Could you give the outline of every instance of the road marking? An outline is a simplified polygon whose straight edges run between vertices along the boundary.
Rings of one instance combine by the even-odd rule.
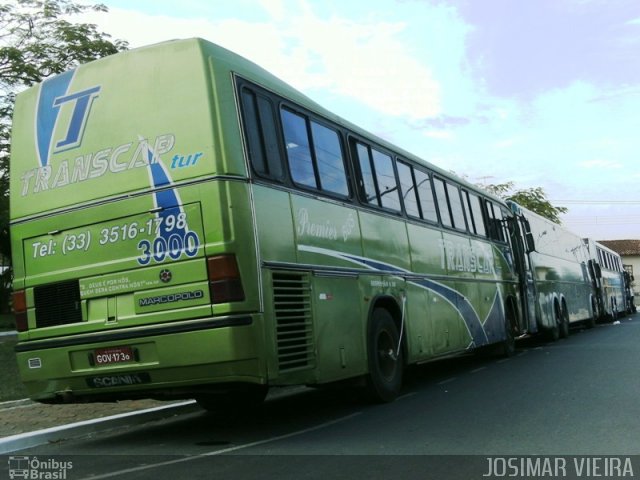
[[[470,373],[476,373],[486,369],[487,367],[485,366],[481,366],[483,367],[480,367],[470,371]]]
[[[450,378],[445,380],[438,383],[438,385],[441,385],[449,383],[457,379],[457,377],[452,377]]]
[[[417,395],[418,392],[410,392],[397,398],[396,400],[402,400],[409,397],[416,395]]]
[[[179,459],[152,464],[149,464],[100,475],[94,475],[87,477],[83,480],[96,480],[115,477],[119,477],[123,475],[186,462],[202,459],[207,457],[219,455],[278,441],[322,429],[344,421],[349,420],[363,413],[361,412],[355,412],[355,413],[309,428],[270,438],[236,446]]]

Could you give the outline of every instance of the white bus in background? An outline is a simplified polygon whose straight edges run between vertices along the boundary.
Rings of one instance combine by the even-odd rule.
[[[588,245],[590,257],[590,269],[594,277],[594,286],[596,293],[598,305],[599,319],[602,321],[611,321],[615,319],[620,315],[624,315],[628,308],[625,296],[625,289],[624,268],[620,255],[611,249],[600,243],[592,239],[584,239]]]

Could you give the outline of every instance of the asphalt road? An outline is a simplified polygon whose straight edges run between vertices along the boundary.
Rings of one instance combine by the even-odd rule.
[[[586,469],[576,473],[572,465],[580,455],[611,456],[621,460],[623,468],[628,457],[640,454],[640,314],[621,319],[619,324],[600,325],[591,330],[573,329],[570,338],[553,343],[526,341],[518,345],[517,355],[508,359],[467,357],[433,363],[409,370],[402,396],[392,404],[364,405],[352,390],[309,390],[267,401],[264,407],[231,426],[218,425],[203,411],[149,424],[116,430],[96,437],[70,440],[11,454],[73,462],[65,478],[169,478],[279,478],[483,478],[489,468],[488,456],[558,456],[571,464],[567,471],[555,471],[557,478],[585,478]],[[592,477],[606,467],[615,478],[617,461],[594,460]],[[633,475],[640,477],[640,458],[632,457]]]

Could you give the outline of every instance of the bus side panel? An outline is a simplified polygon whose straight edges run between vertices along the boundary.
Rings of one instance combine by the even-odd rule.
[[[414,339],[417,343],[414,348],[420,353],[419,358],[422,360],[446,352],[449,348],[449,323],[448,318],[452,315],[456,315],[452,305],[433,289],[439,285],[438,278],[443,278],[446,273],[446,256],[441,231],[437,228],[425,228],[419,225],[408,223],[407,227],[412,263],[412,270],[418,277],[414,282],[423,289],[423,293],[416,298],[409,298],[409,318],[414,335]],[[420,304],[424,301],[427,306],[426,310],[422,309]]]
[[[379,263],[375,266],[380,269],[409,271],[411,267],[411,260],[406,223],[400,219],[396,220],[389,216],[369,213],[361,210],[359,216],[362,239],[362,255]]]
[[[434,348],[431,341],[434,339],[433,330],[433,315],[431,306],[433,302],[432,298],[433,294],[428,290],[415,282],[407,281],[406,323],[405,328],[408,342],[408,356],[407,363],[411,364],[429,359],[434,353]]]
[[[297,251],[297,262],[304,265],[321,265],[330,268],[334,266],[347,269],[364,268],[357,258],[363,255],[362,248],[360,230],[356,211],[350,206],[345,206],[329,201],[322,201],[304,196],[291,194],[291,208],[294,225],[295,244]]]
[[[449,339],[449,346],[452,351],[467,349],[472,344],[480,346],[486,343],[476,309],[478,293],[476,284],[473,280],[473,274],[471,270],[471,250],[469,238],[458,234],[445,231],[443,235],[444,250],[448,279],[445,283],[451,290],[454,295],[450,298],[458,313],[458,321],[451,323],[448,329]]]
[[[260,257],[263,262],[282,262],[294,264],[296,260],[296,254],[294,241],[293,226],[289,196],[287,192],[260,185],[253,185],[253,191],[254,205]]]
[[[509,285],[509,281],[515,280],[513,268],[498,247],[494,247],[486,241],[471,238],[471,242],[475,264],[474,270],[479,292],[477,311],[483,325],[489,343],[494,343],[503,340],[505,335],[504,326],[505,305],[507,297],[511,294]]]
[[[356,278],[316,277],[313,282],[314,306],[314,318],[320,320],[316,323],[315,340],[318,363],[317,379],[319,383],[339,380],[364,374],[367,370],[366,357],[366,346],[364,340],[366,336],[366,317],[368,304],[364,300]]]

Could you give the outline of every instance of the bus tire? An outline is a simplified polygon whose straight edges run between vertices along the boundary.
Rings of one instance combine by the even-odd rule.
[[[563,303],[563,308],[558,312],[560,317],[559,334],[560,337],[565,339],[569,337],[570,333],[569,316],[567,311],[566,304]]]
[[[554,310],[554,326],[546,329],[545,332],[545,336],[546,340],[553,342],[557,341],[560,336],[560,329],[559,324],[561,320],[558,315],[558,311],[557,306]]]
[[[366,385],[367,395],[369,399],[377,403],[391,402],[397,397],[401,389],[404,363],[404,356],[402,348],[398,348],[400,339],[397,327],[390,313],[385,308],[376,308],[372,314],[367,336],[368,372]]]

